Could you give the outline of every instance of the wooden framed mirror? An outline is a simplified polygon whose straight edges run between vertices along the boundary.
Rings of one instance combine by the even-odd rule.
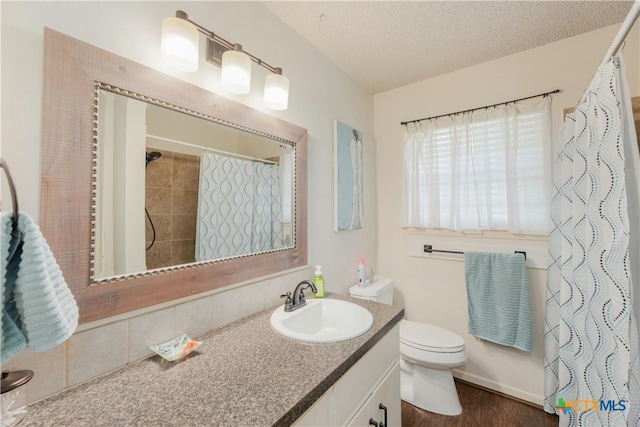
[[[40,226],[80,307],[80,324],[203,292],[221,288],[237,283],[301,266],[307,264],[307,131],[300,127],[215,94],[47,28],[45,32],[45,45],[42,123]],[[292,147],[293,165],[293,212],[292,243],[280,249],[200,262],[193,262],[117,275],[98,281],[92,280],[96,240],[96,199],[98,157],[95,148],[98,140],[97,125],[99,105],[95,94],[98,87],[116,88],[118,93],[177,111],[190,114],[256,135],[287,143]]]

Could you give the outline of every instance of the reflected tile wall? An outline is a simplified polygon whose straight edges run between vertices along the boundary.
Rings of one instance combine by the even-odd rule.
[[[199,167],[200,160],[198,156],[188,155],[162,150],[162,156],[148,165],[146,170],[145,199],[146,207],[155,229],[155,241],[152,246],[153,232],[149,219],[145,218],[146,228],[146,246],[151,248],[146,252],[147,267],[151,269],[193,262],[195,261],[195,231],[198,197]]]

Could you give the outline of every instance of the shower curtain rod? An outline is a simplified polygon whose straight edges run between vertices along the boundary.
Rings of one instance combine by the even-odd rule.
[[[535,95],[513,100],[485,106],[456,112],[434,116],[425,118],[408,121],[401,122],[401,125],[405,125],[426,120],[435,119],[442,117],[450,116],[470,112],[485,109],[497,106],[504,105],[514,102],[545,96],[552,94],[559,93],[561,89],[556,89],[556,90]]]
[[[608,62],[618,51],[621,47],[625,39],[628,35],[635,22],[640,15],[640,0],[635,0],[613,41],[610,45],[602,61],[599,65],[598,69]],[[576,106],[582,104],[588,91],[586,88]]]
[[[640,0],[635,0],[627,16],[623,22],[616,36],[612,42],[604,57],[603,61],[601,62],[600,66],[604,65],[609,59],[615,55],[620,48],[623,42],[629,33],[635,22],[640,15]]]
[[[201,146],[183,141],[172,139],[150,134],[146,134],[147,138],[150,138],[166,142],[174,143],[205,151],[210,151],[219,154],[236,157],[269,164],[273,164],[277,165],[280,163],[272,161],[244,155],[217,149],[206,147]]]

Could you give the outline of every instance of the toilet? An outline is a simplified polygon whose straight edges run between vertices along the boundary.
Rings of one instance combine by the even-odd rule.
[[[462,411],[453,378],[452,369],[463,365],[466,360],[466,353],[464,340],[454,333],[438,326],[407,320],[400,320],[400,357],[401,379],[401,398],[408,403],[434,413],[446,415],[459,415]],[[352,286],[349,291],[352,297],[374,301],[390,305],[393,301],[393,280],[385,277],[376,277],[373,283],[366,287]]]

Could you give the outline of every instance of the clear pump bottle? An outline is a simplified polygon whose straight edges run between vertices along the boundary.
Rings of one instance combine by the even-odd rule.
[[[364,256],[360,256],[359,259],[357,270],[357,274],[358,286],[361,287],[365,287],[367,286],[366,279],[366,273],[365,260]]]
[[[316,265],[315,267],[316,269],[315,274],[312,281],[317,289],[317,291],[314,296],[316,298],[324,298],[325,296],[325,291],[324,278],[323,278],[320,265]]]

